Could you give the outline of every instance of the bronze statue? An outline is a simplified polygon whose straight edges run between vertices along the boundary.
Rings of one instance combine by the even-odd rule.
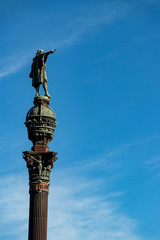
[[[46,66],[46,62],[49,54],[53,54],[56,50],[56,49],[46,52],[42,52],[44,51],[41,49],[39,49],[36,54],[36,55],[33,59],[32,67],[31,68],[31,72],[29,76],[31,79],[32,77],[32,86],[36,88],[36,97],[40,96],[39,94],[39,90],[40,84],[43,84],[43,87],[45,92],[45,96],[49,97],[47,98],[51,98],[51,97],[48,92],[47,87],[47,83]]]

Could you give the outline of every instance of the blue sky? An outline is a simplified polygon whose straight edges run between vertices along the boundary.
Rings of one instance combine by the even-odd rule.
[[[127,1],[89,1],[48,1],[22,1],[1,0],[0,19],[1,36],[0,41],[1,55],[2,59],[0,63],[1,129],[0,147],[1,157],[0,165],[1,191],[0,205],[1,211],[0,230],[0,239],[7,240],[13,239],[20,240],[27,240],[29,203],[27,168],[22,157],[22,151],[31,149],[31,144],[27,137],[27,132],[24,125],[26,113],[33,105],[35,90],[31,86],[31,80],[29,76],[32,60],[36,53],[37,49],[41,48],[45,51],[57,48],[56,53],[48,57],[47,66],[48,86],[50,95],[52,95],[51,106],[56,112],[58,125],[55,134],[54,139],[50,144],[50,150],[58,152],[58,159],[52,171],[49,200],[48,239],[101,240],[160,240],[159,224],[160,174],[160,116],[159,112],[160,70],[159,66],[160,58],[160,30],[160,1],[149,0]]]

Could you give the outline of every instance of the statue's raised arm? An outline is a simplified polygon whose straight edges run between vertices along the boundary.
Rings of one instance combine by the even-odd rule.
[[[39,49],[36,54],[36,55],[33,59],[33,61],[30,74],[29,77],[32,78],[32,86],[36,88],[36,97],[40,96],[39,95],[39,90],[40,84],[43,84],[43,86],[45,93],[45,97],[46,95],[49,99],[51,97],[48,92],[47,87],[47,83],[46,66],[46,62],[49,55],[49,54],[53,54],[56,50],[56,49],[46,52],[42,52],[44,51],[41,49]]]
[[[45,62],[46,62],[49,55],[50,54],[52,54],[57,50],[55,49],[44,53],[44,58]]]

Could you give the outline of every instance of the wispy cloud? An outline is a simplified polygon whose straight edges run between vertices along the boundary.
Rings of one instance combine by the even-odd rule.
[[[38,41],[33,41],[30,51],[23,51],[23,54],[20,48],[18,50],[16,47],[16,53],[10,57],[6,57],[3,61],[4,66],[0,66],[0,78],[2,78],[17,71],[23,67],[27,63],[29,58],[33,57],[32,54],[32,49],[37,49],[37,46],[43,46],[45,41],[45,47],[52,48],[54,43],[55,48],[65,48],[79,41],[83,35],[87,34],[92,31],[98,30],[100,26],[109,24],[121,17],[125,15],[129,10],[130,6],[121,2],[113,4],[92,4],[92,6],[83,6],[80,16],[75,16],[74,19],[70,19],[69,23],[68,23],[61,28],[62,29],[61,36],[57,36],[56,39],[54,34],[49,31],[47,42],[44,36],[38,37],[40,32],[37,32],[37,37]],[[19,52],[19,56],[17,56],[17,52]],[[24,46],[25,44],[25,38],[24,40]],[[84,11],[83,9],[88,9]],[[36,27],[35,30],[36,32]],[[44,37],[44,42],[43,40]]]
[[[64,239],[69,240],[72,238],[78,240],[83,238],[89,240],[105,239],[118,240],[130,239],[131,240],[143,240],[136,231],[137,225],[136,221],[122,213],[119,208],[119,204],[120,198],[123,193],[119,192],[111,192],[109,191],[104,194],[98,194],[94,189],[99,187],[99,184],[94,181],[89,181],[89,179],[84,179],[84,181],[80,181],[79,177],[75,175],[62,179],[63,172],[55,174],[55,180],[51,182],[49,200],[49,214],[48,235],[48,239],[52,239],[54,235],[56,240],[60,240]],[[12,175],[13,176],[8,176],[1,180],[1,188],[0,186],[1,194],[0,204],[1,210],[1,218],[0,223],[4,231],[1,231],[0,236],[4,239],[8,239],[9,235],[13,238],[20,240],[21,239],[27,239],[28,211],[28,180],[23,178],[22,176]]]
[[[150,160],[146,161],[146,165],[149,166],[150,171],[153,173],[153,178],[156,179],[160,177],[160,156],[157,156],[153,158]]]
[[[100,166],[101,167],[104,169],[108,170],[112,170],[116,168],[121,164],[119,160],[117,159],[121,159],[117,156],[123,156],[130,148],[130,153],[132,148],[133,149],[137,148],[141,146],[145,146],[149,143],[156,140],[160,139],[160,136],[158,135],[154,135],[156,136],[148,136],[144,137],[141,139],[133,142],[121,144],[119,144],[119,146],[109,151],[104,152],[97,156],[91,158],[86,161],[83,161],[76,164],[79,164],[83,166],[85,165],[85,167],[92,168]]]
[[[105,25],[111,24],[112,22],[117,20],[122,17],[126,17],[124,16],[132,9],[132,5],[131,4],[127,4],[120,1],[115,3],[109,4],[105,3],[101,3],[89,5],[81,6],[81,15],[77,16],[73,19],[65,26],[69,34],[65,34],[63,38],[56,40],[56,46],[59,47],[65,47],[65,48],[79,41],[83,35],[87,34],[93,31],[99,30],[99,28]]]
[[[0,66],[0,78],[2,78],[15,72],[22,68],[24,65],[28,64],[29,59],[31,58],[31,54],[27,52],[27,54],[24,52],[23,54],[22,51],[17,54],[18,53],[16,53],[11,56],[4,58],[3,61]]]
[[[81,188],[81,184],[77,180],[71,184],[67,185],[60,185],[54,188],[54,193],[51,194],[50,199],[54,198],[54,201],[50,203],[50,210],[53,209],[55,210],[49,214],[49,240],[55,235],[57,240],[60,240],[64,238],[68,240],[72,238],[78,240],[83,238],[88,240],[107,239],[114,239],[118,240],[123,239],[138,240],[142,239],[136,232],[136,222],[123,214],[119,213],[118,205],[113,201],[103,197],[99,197],[91,194],[91,189],[95,186],[91,182],[86,190],[84,195],[83,188]],[[87,191],[89,191],[91,195],[87,194]],[[116,192],[115,197],[116,199]]]
[[[7,239],[9,238],[9,235],[17,236],[17,238],[15,239],[20,239],[18,235],[22,236],[25,232],[27,235],[27,224],[26,220],[28,215],[28,198],[27,193],[28,191],[27,186],[24,181],[23,177],[18,175],[9,175],[11,176],[6,176],[1,179],[1,183],[2,183],[0,188],[1,194],[0,202],[1,212],[1,220],[0,218],[1,229],[3,229],[4,230],[0,232],[0,238]],[[21,239],[27,239],[27,237],[22,237]]]
[[[126,193],[119,191],[112,191],[111,189],[109,177],[107,177],[107,182],[103,175],[96,179],[95,179],[90,176],[81,174],[82,170],[77,165],[61,170],[55,169],[55,172],[52,172],[51,179],[49,199],[48,239],[52,239],[55,235],[56,240],[60,240],[64,239],[69,240],[72,238],[78,240],[83,238],[89,240],[105,239],[118,240],[122,240],[126,239],[133,240],[143,240],[144,238],[138,234],[138,221],[127,215],[123,212],[121,206],[123,205],[122,198],[123,200]],[[1,213],[1,227],[5,230],[0,233],[0,235],[4,239],[8,239],[9,235],[19,240],[22,239],[27,239],[29,202],[28,187],[28,178],[14,174],[1,179],[1,184],[0,189],[1,193],[0,206],[2,210]],[[83,172],[89,168],[91,168],[91,163],[97,169],[97,164],[102,164],[108,157],[107,169],[109,165],[112,170],[115,166],[112,157],[121,155],[128,149],[133,148],[150,143],[155,140],[160,138],[160,136],[150,136],[134,142],[122,145],[115,149],[106,153],[106,158],[92,159],[92,162],[85,161],[80,165],[83,165]],[[160,166],[159,157],[147,162],[149,164],[156,168]]]
[[[13,40],[11,34],[9,34],[10,43],[12,40],[12,46],[10,46],[12,53],[11,57],[13,60],[12,62],[7,55],[2,61],[5,62],[5,66],[0,66],[0,78],[2,78],[17,71],[26,64],[28,58],[32,58],[33,49],[37,51],[37,46],[48,48],[53,48],[53,47],[62,49],[68,47],[73,44],[77,43],[85,35],[91,32],[99,30],[103,26],[111,24],[116,21],[127,16],[129,12],[135,9],[144,4],[144,3],[149,4],[153,2],[152,0],[140,1],[128,2],[124,1],[100,2],[88,4],[88,3],[78,5],[78,14],[73,16],[73,11],[72,14],[72,18],[70,12],[65,14],[65,18],[63,15],[57,17],[57,22],[60,17],[61,20],[57,28],[62,30],[58,32],[56,28],[52,32],[48,23],[45,26],[45,32],[48,34],[46,39],[46,34],[42,34],[42,33],[37,26],[37,22],[32,18],[32,27],[35,33],[28,31],[28,27],[30,30],[30,25],[28,25],[28,22],[24,21],[23,29],[25,29],[24,33],[16,32],[20,28],[15,28],[13,36]],[[55,17],[53,16],[53,12],[46,12],[47,16],[46,19],[49,19],[49,23],[56,23]],[[17,39],[17,35],[24,44],[21,46],[15,48],[15,54],[14,51],[14,43]],[[42,20],[38,18],[38,26],[43,25],[44,18]],[[31,42],[29,47],[26,39]],[[19,52],[19,56],[17,58],[17,52]],[[28,47],[30,49],[28,53]],[[57,31],[57,34],[54,32]],[[24,51],[25,48],[27,51]]]

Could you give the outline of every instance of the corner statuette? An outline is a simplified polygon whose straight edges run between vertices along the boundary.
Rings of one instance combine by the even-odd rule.
[[[46,63],[47,59],[49,55],[49,54],[53,54],[56,50],[56,49],[46,52],[42,52],[44,51],[41,49],[39,49],[36,54],[37,55],[33,58],[33,62],[31,67],[31,71],[29,77],[32,78],[32,86],[35,87],[36,91],[36,97],[40,96],[39,92],[39,88],[42,83],[43,85],[43,87],[45,92],[45,96],[49,98],[51,98],[51,97],[48,92],[47,85],[46,65]]]

